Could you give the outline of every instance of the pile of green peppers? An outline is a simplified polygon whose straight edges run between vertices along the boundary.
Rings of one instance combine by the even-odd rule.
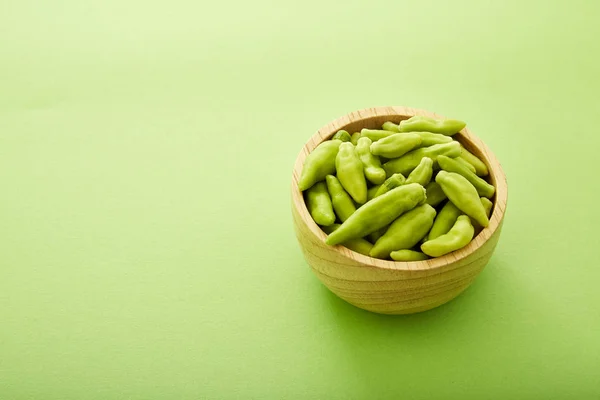
[[[340,130],[330,139],[317,146],[306,158],[298,185],[302,192],[310,215],[327,235],[326,244],[331,245],[342,245],[356,252],[376,258],[400,261],[416,261],[444,255],[466,246],[481,230],[489,225],[495,187],[483,178],[489,175],[488,166],[451,137],[467,126],[463,121],[415,116],[397,123],[385,122],[380,130],[364,129],[351,135],[346,130]]]

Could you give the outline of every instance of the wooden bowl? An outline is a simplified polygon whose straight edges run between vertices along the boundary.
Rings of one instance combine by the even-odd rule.
[[[331,138],[340,128],[352,133],[364,128],[379,129],[386,120],[398,123],[415,115],[421,115],[439,118],[443,117],[427,111],[403,107],[379,107],[360,110],[337,119],[321,128],[305,145],[296,160],[292,180],[292,211],[296,235],[306,260],[320,281],[334,293],[352,305],[370,311],[383,314],[407,314],[425,311],[441,305],[455,298],[472,283],[488,262],[499,240],[507,202],[507,185],[505,176],[499,163],[487,146],[466,128],[454,136],[462,145],[482,160],[489,169],[489,181],[497,188],[493,200],[494,205],[489,226],[481,231],[466,247],[438,258],[414,262],[400,262],[377,259],[354,252],[341,245],[331,246],[325,244],[326,235],[310,216],[301,193],[298,188],[298,182],[306,156],[320,143]]]

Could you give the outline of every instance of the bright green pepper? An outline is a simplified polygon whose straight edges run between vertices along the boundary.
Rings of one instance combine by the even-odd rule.
[[[457,157],[460,153],[460,144],[453,140],[452,142],[420,148],[413,150],[399,158],[391,160],[385,163],[383,167],[388,177],[395,173],[401,173],[406,176],[416,167],[417,167],[423,157],[427,157],[431,158],[435,165],[438,155],[445,155],[451,157]]]
[[[388,192],[394,188],[402,185],[406,183],[406,178],[401,174],[398,173],[393,175],[389,178],[383,182],[383,183],[373,197],[375,198],[383,194]]]
[[[356,152],[363,164],[364,170],[364,174],[369,181],[374,184],[382,184],[386,178],[386,174],[381,165],[379,158],[373,155],[370,150],[372,142],[368,137],[361,137],[358,141],[356,148]]]
[[[391,135],[395,133],[396,132],[384,130],[376,130],[363,128],[361,131],[361,137],[367,137],[373,141],[374,142]]]
[[[400,132],[411,132],[420,131],[444,134],[450,136],[454,135],[465,127],[466,123],[462,121],[450,119],[443,120],[441,119],[436,119],[424,116],[413,116],[407,120],[401,121],[399,127]]]
[[[456,207],[451,201],[448,201],[440,211],[437,215],[432,227],[427,237],[429,241],[449,232],[454,225],[459,216],[464,213]]]
[[[455,223],[449,232],[432,240],[429,240],[421,245],[421,250],[426,254],[432,257],[438,257],[459,249],[467,245],[472,239],[474,234],[474,230],[469,217],[465,215],[460,215]]]
[[[354,132],[351,137],[351,143],[356,146],[361,136],[361,133],[359,132]]]
[[[446,194],[443,191],[440,185],[436,181],[432,181],[425,186],[426,192],[426,203],[430,205],[435,207],[447,198]]]
[[[423,157],[420,162],[418,166],[414,169],[406,179],[406,183],[418,183],[425,186],[430,182],[433,174],[433,160],[428,157]]]
[[[342,186],[338,179],[332,175],[327,175],[326,178],[327,189],[331,197],[331,201],[336,215],[343,223],[350,215],[356,211],[356,208],[351,198]]]
[[[434,133],[430,132],[409,132],[416,134],[420,136],[422,140],[421,147],[428,147],[433,145],[447,143],[453,141],[451,137],[441,134]]]
[[[318,225],[325,226],[333,224],[336,218],[333,209],[331,199],[326,186],[325,182],[322,181],[317,183],[307,190],[306,195],[306,202],[308,210],[314,220]]]
[[[459,156],[459,157],[454,158],[455,161],[463,166],[474,174],[476,174],[476,170],[474,166]]]
[[[358,204],[364,204],[367,200],[367,186],[365,176],[363,170],[363,164],[357,154],[354,146],[350,142],[345,142],[340,145],[335,162],[335,166],[337,171],[337,177],[344,188]]]
[[[487,167],[485,163],[484,163],[477,157],[461,145],[461,152],[459,157],[463,159],[474,167],[476,171],[475,170],[476,175],[481,176],[487,176],[489,172]]]
[[[367,191],[367,201],[369,201],[374,198],[377,192],[382,185],[377,185],[370,187]]]
[[[480,199],[485,211],[488,218],[489,220],[493,206],[493,204],[488,198],[482,197]],[[476,221],[472,220],[472,223],[474,227],[475,231],[475,236],[483,229]]]
[[[373,246],[370,242],[362,238],[355,239],[351,239],[341,244],[351,250],[367,256],[369,255],[369,253]],[[338,229],[341,225],[337,224],[334,224],[327,227],[322,228],[325,233],[330,234],[334,231]]]
[[[339,130],[332,138],[332,140],[338,139],[342,141],[343,142],[349,142],[351,141],[351,137],[349,133],[347,131],[343,130]]]
[[[364,237],[373,232],[388,225],[403,213],[414,208],[425,200],[425,190],[421,185],[415,184],[411,184],[398,187],[366,203],[350,216],[336,231],[329,235],[326,241],[327,245],[333,245],[341,243],[351,239],[360,238]]]
[[[386,121],[382,126],[382,130],[387,130],[393,132],[400,132],[399,129],[398,125],[390,121]]]
[[[404,262],[413,261],[420,261],[430,259],[427,255],[421,252],[416,251],[412,250],[405,249],[401,250],[393,251],[389,254],[392,260],[399,261],[406,261]]]
[[[389,227],[389,225],[379,229],[374,232],[370,233],[367,237],[370,242],[374,244],[375,243],[376,243],[379,238],[383,236]]]
[[[409,249],[419,242],[427,233],[433,224],[436,213],[435,209],[431,206],[427,204],[423,204],[403,214],[393,222],[382,237],[378,239],[370,252],[371,257],[384,258],[388,258],[391,252],[397,250]]]
[[[400,157],[412,150],[421,145],[422,141],[421,137],[417,134],[413,133],[397,133],[381,139],[371,145],[371,152],[375,155],[382,156],[388,158],[393,158]]]
[[[465,214],[477,221],[481,226],[486,227],[490,224],[476,189],[466,178],[459,174],[452,172],[448,172],[441,170],[436,177],[436,182],[439,183],[442,189],[450,201]]]
[[[317,146],[312,152],[307,155],[298,184],[299,190],[302,191],[306,190],[318,182],[324,180],[327,175],[335,173],[335,164],[340,145],[343,142],[339,140],[328,140]]]
[[[494,195],[495,191],[494,187],[453,159],[448,157],[442,156],[438,156],[438,163],[442,169],[448,172],[454,172],[459,174],[466,178],[475,188],[478,194],[485,197],[490,198]]]

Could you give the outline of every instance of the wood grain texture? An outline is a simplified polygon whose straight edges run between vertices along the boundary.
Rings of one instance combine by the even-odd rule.
[[[306,156],[321,142],[330,138],[341,128],[351,133],[364,128],[379,129],[386,120],[398,123],[415,115],[422,115],[440,118],[444,117],[427,111],[404,107],[379,107],[355,111],[328,124],[315,133],[305,145],[296,160],[293,172],[291,189],[293,218],[296,235],[305,258],[312,270],[322,283],[338,296],[351,304],[363,309],[382,314],[407,314],[429,310],[450,301],[461,293],[472,283],[488,262],[499,240],[507,202],[507,182],[499,162],[486,145],[466,128],[453,137],[466,148],[481,159],[488,167],[490,173],[489,180],[496,188],[496,194],[492,200],[494,204],[489,226],[481,231],[466,247],[441,257],[423,261],[409,262],[386,261],[369,257],[352,251],[340,245],[332,246],[325,244],[326,235],[312,219],[297,185]]]

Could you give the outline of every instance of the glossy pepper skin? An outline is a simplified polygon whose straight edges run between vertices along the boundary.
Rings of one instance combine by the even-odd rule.
[[[391,135],[395,133],[396,132],[385,130],[376,130],[363,128],[361,131],[361,137],[367,137],[373,141],[374,142]]]
[[[356,146],[358,142],[358,141],[361,137],[361,133],[359,132],[354,132],[351,136],[351,143]]]
[[[433,174],[433,160],[428,157],[423,157],[420,162],[418,166],[410,173],[406,180],[406,183],[418,183],[425,186],[430,182]]]
[[[455,161],[462,165],[473,173],[476,174],[476,170],[474,166],[473,165],[469,163],[464,159],[459,156],[459,157],[454,158]]]
[[[445,135],[451,136],[457,133],[465,127],[466,123],[462,121],[450,119],[435,119],[430,117],[420,116],[413,116],[407,120],[401,121],[399,127],[400,132],[409,132],[420,131],[444,134]]]
[[[461,154],[458,156],[463,159],[474,167],[476,175],[481,176],[487,176],[489,173],[488,169],[485,163],[466,149],[461,146]]]
[[[347,131],[343,130],[339,130],[332,138],[332,140],[338,139],[342,141],[343,142],[349,142],[351,141],[351,137],[349,133]]]
[[[366,203],[350,216],[338,229],[328,236],[326,243],[329,245],[335,245],[351,239],[361,238],[389,224],[402,214],[414,208],[419,204],[425,201],[425,190],[421,185],[415,184],[411,184],[398,187]]]
[[[325,179],[325,176],[335,173],[335,164],[340,145],[343,141],[335,139],[326,141],[317,146],[312,152],[307,155],[298,184],[299,190],[304,191],[308,189],[316,183]]]
[[[399,129],[398,125],[390,121],[386,121],[388,122],[383,123],[382,128],[383,130],[387,130],[393,132],[400,132]]]
[[[445,155],[449,157],[457,157],[460,153],[460,144],[453,140],[452,142],[420,148],[413,150],[399,158],[391,160],[385,163],[383,167],[388,177],[395,173],[401,173],[406,176],[415,168],[417,167],[423,157],[428,157],[432,159],[435,165],[438,155]]]
[[[356,151],[360,159],[363,164],[365,177],[372,183],[377,185],[383,183],[386,178],[386,174],[382,167],[381,163],[378,157],[374,156],[371,152],[370,148],[372,141],[366,137],[360,137],[356,146]]]
[[[437,215],[434,222],[432,227],[427,237],[428,241],[434,239],[449,232],[454,225],[459,216],[464,213],[456,207],[451,201],[448,201],[440,211]]]
[[[365,176],[363,170],[363,164],[357,154],[354,146],[349,142],[344,142],[339,146],[339,150],[335,162],[335,166],[338,178],[343,187],[358,204],[364,204],[367,200],[367,186]]]
[[[402,174],[398,173],[393,175],[383,182],[383,184],[379,188],[373,197],[375,198],[383,194],[388,192],[394,188],[402,185],[406,183],[406,178]]]
[[[326,183],[327,187],[335,213],[341,222],[345,221],[350,215],[356,211],[355,205],[350,196],[344,189],[338,179],[332,175],[328,175],[326,178]]]
[[[491,185],[454,159],[441,155],[438,158],[438,165],[444,170],[448,172],[454,172],[459,174],[466,178],[475,188],[480,196],[491,198],[495,192],[495,188]]]
[[[489,220],[493,206],[493,204],[488,198],[482,197],[480,199],[485,211],[488,218]],[[483,228],[475,221],[473,220],[471,221],[474,227],[475,231],[475,237]]]
[[[427,241],[421,245],[421,250],[426,254],[432,257],[439,257],[466,246],[472,239],[474,234],[474,230],[469,217],[465,215],[461,215],[448,233],[440,236],[435,239]]]
[[[381,139],[375,142],[371,146],[371,152],[375,155],[382,156],[388,158],[395,158],[400,157],[421,145],[422,141],[421,136],[415,133],[397,133]]]
[[[403,214],[394,221],[387,230],[384,235],[379,238],[371,250],[370,256],[380,258],[388,258],[391,252],[397,250],[409,249],[418,243],[427,233],[433,224],[436,213],[435,209],[427,204],[423,204]]]
[[[447,198],[446,194],[443,191],[440,185],[436,181],[432,181],[425,186],[426,192],[426,203],[435,207]]]
[[[322,181],[317,183],[307,190],[306,195],[306,202],[308,210],[314,220],[318,225],[325,226],[332,225],[335,221],[335,216],[330,196],[327,190],[326,183]]]
[[[420,261],[429,259],[429,257],[424,253],[412,250],[405,249],[403,250],[398,250],[390,252],[390,257],[395,261]]]
[[[441,170],[436,177],[436,182],[441,186],[443,191],[451,202],[466,215],[472,218],[483,227],[489,226],[489,221],[476,189],[466,178],[459,174],[452,172],[448,172]]]
[[[429,132],[409,132],[416,134],[420,136],[422,140],[420,147],[427,147],[438,144],[448,143],[454,140],[450,137],[442,134],[440,134]]]
[[[341,244],[351,250],[367,256],[369,255],[369,253],[373,246],[370,242],[362,238],[355,239],[351,239]],[[330,234],[342,225],[335,224],[328,226],[322,228],[325,233]]]

